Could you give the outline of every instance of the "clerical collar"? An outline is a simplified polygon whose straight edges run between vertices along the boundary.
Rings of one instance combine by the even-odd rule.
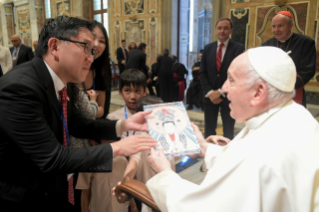
[[[259,115],[252,118],[245,122],[246,125],[249,130],[253,130],[258,128],[259,127],[269,118],[274,114],[278,112],[280,110],[285,106],[293,103],[293,101],[291,99],[290,101],[283,103],[273,108],[272,108],[265,112]]]
[[[293,32],[291,32],[290,37],[286,40],[283,41],[279,40],[277,40],[281,43],[284,43],[291,39],[293,34]]]

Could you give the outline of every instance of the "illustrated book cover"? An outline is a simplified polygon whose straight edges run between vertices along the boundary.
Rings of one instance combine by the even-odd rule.
[[[160,104],[148,105],[144,106],[144,111],[154,110],[151,114],[147,116],[147,120],[149,132],[149,135],[153,138],[158,141],[158,143],[155,150],[161,147],[164,149],[164,152],[167,157],[199,153],[200,151],[200,146],[198,142],[195,134],[192,127],[191,127],[189,118],[184,106],[182,102],[175,102],[171,103],[164,103]]]

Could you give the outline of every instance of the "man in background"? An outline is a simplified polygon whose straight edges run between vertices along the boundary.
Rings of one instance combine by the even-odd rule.
[[[118,67],[120,71],[120,75],[125,69],[125,66],[128,59],[128,52],[126,48],[125,49],[126,43],[125,39],[124,41],[123,39],[121,42],[121,47],[118,48],[116,52],[118,63]]]
[[[126,65],[125,70],[130,69],[137,69],[143,72],[148,79],[148,72],[145,66],[146,64],[146,55],[145,53],[147,46],[145,43],[141,43],[138,47],[137,49],[134,49],[129,52],[129,58]]]
[[[223,124],[223,135],[231,140],[234,136],[234,127],[235,121],[230,115],[229,101],[225,94],[220,90],[227,78],[227,71],[229,66],[235,57],[244,52],[245,48],[243,44],[237,43],[229,38],[232,32],[233,25],[230,19],[226,18],[220,18],[216,24],[216,33],[218,40],[205,46],[204,49],[200,66],[200,81],[202,86],[204,98],[203,102],[205,118],[205,137],[212,135],[216,135],[217,122],[219,110],[220,110]]]
[[[36,55],[35,51],[38,44],[38,41],[34,41],[33,43],[34,51],[34,57]]]
[[[305,35],[293,33],[292,31],[293,25],[293,17],[289,11],[282,11],[277,13],[272,20],[272,30],[274,37],[262,44],[262,46],[272,46],[280,48],[286,52],[292,51],[289,55],[295,63],[297,72],[295,88],[296,90],[296,94],[293,100],[306,107],[306,97],[304,87],[314,75],[316,70],[316,54],[315,41],[311,38]]]
[[[21,43],[21,38],[17,35],[13,35],[11,38],[11,42],[13,45],[14,46],[10,48],[10,50],[12,58],[12,66],[14,67],[25,62],[32,60],[34,56],[34,53],[33,53],[31,48]]]

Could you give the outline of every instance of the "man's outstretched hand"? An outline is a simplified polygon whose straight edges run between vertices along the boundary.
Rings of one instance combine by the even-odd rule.
[[[111,145],[113,149],[113,157],[120,156],[130,156],[142,151],[149,150],[157,144],[157,141],[150,137],[151,136],[143,135],[134,135],[124,138],[117,142],[111,143]]]
[[[146,131],[147,133],[148,129],[146,119],[145,117],[153,112],[151,111],[146,111],[144,112],[139,112],[133,115],[127,119],[126,120],[122,120],[121,125],[121,133],[127,131]]]

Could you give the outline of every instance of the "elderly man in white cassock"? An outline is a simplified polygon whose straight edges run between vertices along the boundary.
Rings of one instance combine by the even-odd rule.
[[[274,212],[300,212],[319,211],[319,124],[305,108],[293,101],[296,76],[296,69],[292,60],[287,53],[276,47],[258,47],[247,51],[239,56],[233,61],[228,70],[228,78],[222,88],[230,100],[231,116],[238,122],[245,122],[246,126],[227,146],[219,146],[205,141],[197,127],[193,125],[196,134],[201,146],[201,153],[205,158],[208,170],[206,177],[200,185],[185,180],[171,170],[170,165],[161,150],[158,155],[152,150],[148,159],[153,169],[159,173],[147,182],[147,186],[159,208],[163,211],[183,212],[196,211],[245,212],[259,211]],[[224,138],[215,137],[210,138],[215,142]]]

